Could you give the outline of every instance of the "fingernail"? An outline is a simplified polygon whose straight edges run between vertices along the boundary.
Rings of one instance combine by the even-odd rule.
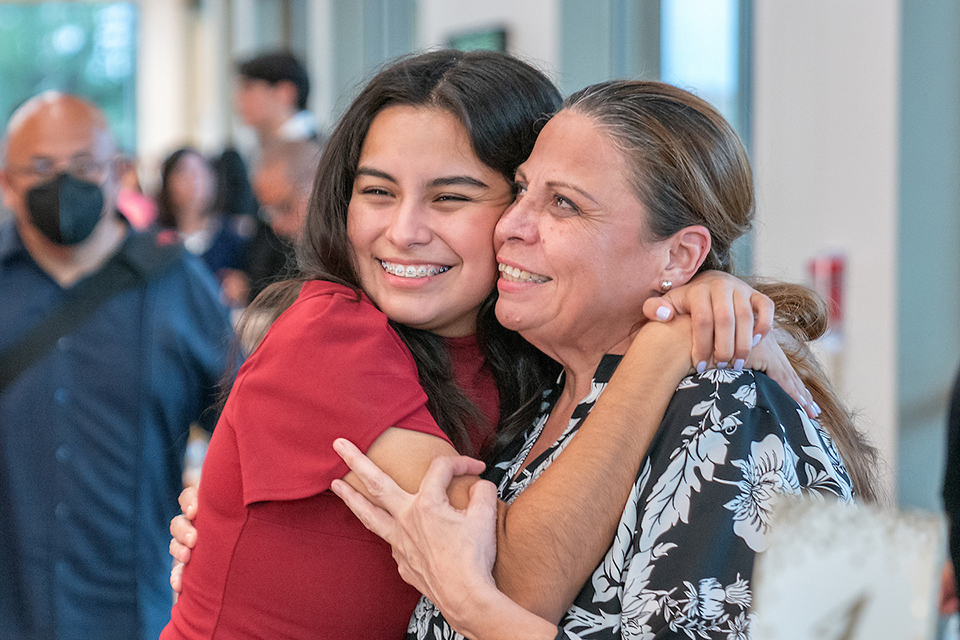
[[[813,400],[812,405],[814,410],[817,416],[819,416],[822,412],[822,411],[818,404],[814,401]]]
[[[734,363],[734,367],[733,367],[735,371],[742,371],[745,361],[744,359],[737,359]]]
[[[800,399],[799,397],[799,402],[801,406],[805,407],[809,404],[808,403],[807,399],[801,394]]]
[[[705,370],[707,365],[706,361],[702,361],[697,364],[696,369],[696,370],[698,374],[702,374]]]
[[[723,370],[727,368],[728,364],[728,362],[720,362],[718,363],[717,364],[717,369]]]
[[[671,312],[669,308],[665,306],[661,306],[657,309],[656,314],[657,318],[663,321],[669,320]]]
[[[339,453],[342,451],[343,447],[343,440],[339,438],[338,438],[333,441],[333,449]]]
[[[761,334],[757,334],[753,336],[752,345],[752,347],[756,347],[759,342],[762,338]]]

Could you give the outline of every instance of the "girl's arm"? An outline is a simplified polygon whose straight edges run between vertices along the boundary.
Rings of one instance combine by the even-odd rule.
[[[463,510],[455,509],[447,499],[443,489],[459,473],[476,473],[481,463],[465,458],[435,460],[415,495],[404,492],[353,446],[341,439],[334,446],[361,481],[377,487],[376,498],[383,508],[375,506],[343,482],[335,482],[332,487],[371,531],[383,537],[393,545],[402,576],[436,604],[452,627],[467,637],[485,640],[513,637],[538,638],[576,638],[568,633],[562,635],[550,621],[529,612],[499,591],[491,576],[498,537],[494,531],[495,490],[492,484],[482,481],[473,486],[468,507]],[[693,514],[679,522],[665,523],[666,528],[677,526],[700,540],[705,530],[718,531],[714,523],[708,527],[703,515],[697,512],[697,524],[693,524]],[[698,544],[694,538],[677,545],[672,555],[689,559],[713,552],[711,547]],[[731,496],[705,498],[699,495],[720,489],[730,491],[730,483],[705,483],[698,493],[699,505],[727,503]],[[752,555],[740,553],[737,559],[742,575],[749,575]],[[758,415],[769,421],[767,412],[758,409],[750,411],[749,427],[753,427]],[[689,410],[696,399],[691,401],[687,391],[686,404],[681,402],[673,412]],[[666,586],[658,585],[657,593],[673,593],[668,587],[680,586],[680,579]],[[705,576],[695,572],[685,577],[694,583]],[[768,426],[759,435],[783,430]],[[705,378],[698,387],[707,387],[710,380]],[[710,459],[722,459],[722,455],[710,455]],[[676,557],[672,562],[687,566]]]

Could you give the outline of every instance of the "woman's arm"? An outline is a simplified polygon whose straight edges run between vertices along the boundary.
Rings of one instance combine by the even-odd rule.
[[[689,370],[690,328],[686,318],[674,323],[645,326],[581,431],[548,470],[509,507],[500,502],[498,526],[502,556],[497,560],[497,574],[505,593],[524,606],[558,620],[608,547],[643,455],[679,380]],[[401,430],[389,430],[369,449],[370,458],[404,489],[414,492],[430,460],[446,452],[433,450],[431,458],[416,450],[416,465],[408,462],[414,451],[407,440],[416,436]],[[185,516],[178,516],[171,525],[171,552],[179,562],[189,561],[189,549],[196,540],[196,533]],[[470,486],[476,481],[476,476],[457,478],[449,495],[454,507],[465,507]],[[381,485],[365,486],[348,473],[349,483],[377,501],[381,500]],[[185,493],[181,505],[187,517],[196,510],[195,496]],[[177,589],[180,573],[176,569],[170,581]],[[634,393],[635,388],[645,388],[644,394]],[[411,523],[411,536],[415,535],[416,525]]]
[[[437,605],[453,628],[469,638],[487,640],[522,638],[533,640],[553,640],[558,637],[558,627],[527,611],[498,590],[491,574],[496,552],[496,523],[497,501],[496,488],[490,482],[480,481],[473,485],[466,510],[455,509],[447,498],[448,483],[464,474],[475,473],[484,466],[478,461],[464,457],[436,459],[425,475],[419,491],[414,495],[405,492],[354,446],[340,439],[333,446],[365,485],[378,487],[376,496],[386,510],[375,506],[347,483],[335,480],[331,486],[368,528],[398,548],[411,540],[400,528],[413,526],[420,538],[434,540],[436,544],[409,547],[397,556],[398,566],[402,577]]]
[[[492,572],[501,591],[526,609],[556,623],[560,619],[608,549],[643,458],[679,381],[690,371],[691,328],[689,318],[683,317],[669,324],[648,323],[640,331],[598,402],[563,452],[510,506],[500,505],[497,525],[498,555]]]
[[[703,318],[718,314],[724,298],[736,300],[735,327],[729,337],[746,337],[746,349],[730,353],[748,359],[754,335],[762,336],[769,330],[772,313],[768,299],[730,275],[712,272],[672,292],[679,306],[694,311],[694,316],[679,316],[671,323],[647,323],[640,331],[597,403],[563,452],[509,507],[501,503],[498,513],[498,553],[492,573],[504,594],[526,609],[553,622],[558,621],[608,550],[642,461],[680,380],[691,371],[691,344]],[[759,365],[801,402],[806,391],[774,340],[762,340]],[[751,304],[762,319],[755,329]]]

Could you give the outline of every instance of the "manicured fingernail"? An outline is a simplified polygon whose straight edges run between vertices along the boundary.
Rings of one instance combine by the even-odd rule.
[[[723,370],[727,368],[728,364],[728,362],[720,362],[718,363],[717,364],[717,369]]]
[[[752,345],[752,347],[756,347],[762,338],[761,334],[757,334],[753,336]]]
[[[737,359],[734,363],[734,367],[733,367],[735,371],[742,371],[745,361],[744,359]]]
[[[812,404],[814,410],[817,416],[819,416],[822,412],[822,411],[818,404],[814,401]]]
[[[799,397],[799,402],[801,406],[806,407],[808,404],[806,397],[801,394],[800,399]]]
[[[707,365],[706,361],[702,361],[697,364],[696,369],[696,370],[698,374],[702,374],[705,370]]]
[[[669,319],[671,312],[669,308],[665,306],[661,306],[656,310],[656,315],[659,320],[665,321]]]

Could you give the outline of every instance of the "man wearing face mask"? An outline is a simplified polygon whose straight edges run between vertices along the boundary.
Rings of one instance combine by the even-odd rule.
[[[199,263],[176,246],[130,230],[115,210],[118,183],[115,149],[103,115],[96,107],[74,96],[47,92],[26,102],[9,120],[0,177],[3,201],[14,217],[0,226],[0,636],[13,640],[43,638],[156,638],[169,616],[171,597],[168,581],[167,524],[176,511],[187,432],[191,422],[209,416],[232,337],[227,313],[218,300],[217,285]]]

